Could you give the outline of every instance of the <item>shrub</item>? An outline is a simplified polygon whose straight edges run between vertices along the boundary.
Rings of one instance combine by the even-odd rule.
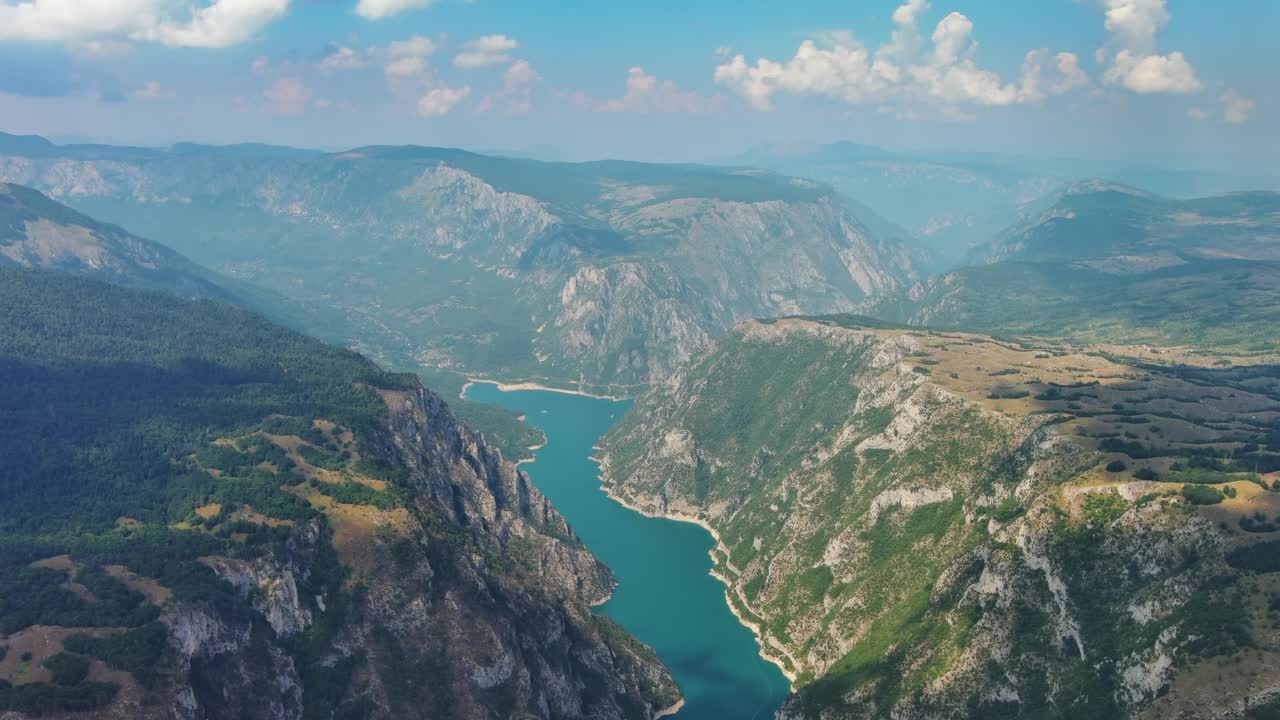
[[[46,659],[43,664],[50,672],[54,683],[63,686],[72,686],[80,684],[87,678],[89,670],[89,663],[85,658],[63,652],[52,656]]]
[[[1142,467],[1134,473],[1134,477],[1139,480],[1154,481],[1159,480],[1159,475],[1151,467]]]
[[[1129,508],[1129,503],[1115,491],[1101,493],[1092,493],[1086,496],[1084,503],[1084,510],[1087,523],[1092,527],[1103,527],[1121,516]]]
[[[1266,521],[1266,517],[1261,512],[1252,517],[1246,516],[1240,518],[1238,524],[1244,531],[1252,533],[1267,533],[1274,532],[1279,529],[1275,523]]]
[[[992,512],[992,517],[1002,523],[1012,520],[1025,512],[1025,508],[1017,498],[1011,495],[999,504]]]
[[[1196,505],[1210,505],[1217,504],[1223,501],[1224,497],[1223,493],[1216,488],[1203,485],[1187,485],[1182,488],[1181,493],[1186,500]]]
[[[1123,461],[1116,460],[1109,463],[1106,467],[1106,472],[1115,473],[1123,472],[1127,467]]]
[[[1280,571],[1280,541],[1267,541],[1236,549],[1228,554],[1226,558],[1229,565],[1235,568],[1257,572],[1273,572]]]

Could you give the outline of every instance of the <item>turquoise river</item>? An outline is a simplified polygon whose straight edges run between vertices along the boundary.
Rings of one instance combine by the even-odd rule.
[[[538,390],[502,391],[493,385],[476,383],[467,388],[467,399],[503,406],[526,415],[526,420],[544,431],[547,442],[532,461],[522,465],[536,486],[554,503],[588,547],[615,572],[619,585],[611,599],[598,608],[656,650],[673,674],[686,701],[674,720],[745,720],[770,718],[788,693],[788,682],[777,667],[760,658],[754,635],[737,621],[727,606],[724,585],[710,576],[712,537],[698,525],[644,516],[611,500],[600,487],[598,465],[591,459],[594,445],[627,408],[629,403]]]

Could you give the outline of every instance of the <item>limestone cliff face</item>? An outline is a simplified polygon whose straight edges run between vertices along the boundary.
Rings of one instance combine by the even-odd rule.
[[[867,227],[852,208],[823,186],[754,170],[624,163],[541,163],[429,148],[364,148],[342,153],[112,150],[91,158],[52,145],[44,157],[7,156],[0,145],[0,179],[25,183],[182,251],[204,265],[303,301],[341,309],[353,327],[349,342],[382,359],[448,367],[509,381],[530,380],[629,394],[653,384],[741,320],[765,316],[843,312],[873,293],[895,289],[910,279],[912,258],[897,238]],[[333,328],[309,327],[311,331],[333,337]]]
[[[284,546],[254,559],[202,558],[232,590],[233,602],[164,602],[161,619],[169,635],[161,681],[145,690],[122,672],[116,675],[123,688],[112,705],[89,713],[70,713],[67,718],[239,719],[294,720],[305,717],[432,718],[589,718],[593,720],[650,720],[680,698],[673,681],[653,652],[589,609],[607,598],[614,585],[613,575],[580,544],[566,522],[516,467],[487,445],[479,434],[458,424],[441,398],[419,386],[414,391],[383,391],[389,411],[386,424],[359,452],[398,470],[393,483],[408,505],[390,510],[326,503],[324,517],[292,527]],[[338,585],[323,578],[346,578]]]
[[[728,583],[728,601],[761,638],[762,650],[792,675],[797,689],[780,718],[1102,717],[1228,717],[1241,697],[1265,698],[1280,681],[1270,666],[1275,634],[1267,617],[1247,610],[1268,597],[1230,558],[1258,537],[1233,530],[1241,516],[1273,503],[1272,493],[1244,474],[1223,476],[1231,498],[1201,511],[1180,496],[1180,467],[1194,450],[1177,431],[1194,426],[1202,443],[1227,443],[1252,431],[1230,425],[1232,403],[1243,403],[1269,416],[1280,409],[1274,382],[1230,398],[1238,378],[1129,365],[1059,347],[1007,343],[973,335],[879,328],[849,321],[787,320],[746,324],[644,396],[605,440],[605,483],[618,497],[652,512],[701,518],[719,532],[715,571]],[[1221,663],[1243,662],[1253,675],[1202,682]]]

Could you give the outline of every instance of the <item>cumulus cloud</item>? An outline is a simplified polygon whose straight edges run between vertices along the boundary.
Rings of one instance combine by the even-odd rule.
[[[419,98],[416,104],[416,109],[419,115],[426,117],[437,116],[447,114],[459,103],[471,94],[471,87],[454,88],[450,87],[437,87],[429,90]]]
[[[1165,54],[1158,53],[1157,37],[1170,21],[1166,0],[1103,0],[1105,9],[1105,28],[1109,34],[1108,48],[1101,48],[1097,56],[1100,63],[1110,62],[1103,72],[1103,81],[1108,84],[1121,86],[1133,92],[1142,94],[1161,93],[1191,93],[1199,90],[1201,85],[1191,64],[1181,52],[1175,51]]]
[[[78,0],[0,0],[0,40],[68,43],[91,47],[107,47],[113,42],[153,42],[175,47],[220,48],[241,43],[251,38],[268,24],[287,14],[291,0],[217,0],[207,3],[190,0],[119,0],[87,2]]]
[[[274,81],[262,92],[262,96],[266,100],[268,109],[281,114],[294,114],[301,113],[305,108],[310,97],[310,93],[301,79],[292,77],[283,77]]]
[[[1052,63],[1056,72],[1054,79],[1046,84],[1043,76],[1045,66],[1050,60],[1049,51],[1045,49],[1031,50],[1025,56],[1019,83],[1017,101],[1022,102],[1038,102],[1050,95],[1059,95],[1090,84],[1087,75],[1079,66],[1078,56],[1068,52],[1060,52],[1053,56]]]
[[[412,105],[417,113],[425,117],[439,116],[451,111],[471,94],[471,87],[451,87],[439,77],[429,59],[438,51],[436,41],[418,34],[406,39],[392,42],[386,46],[371,48],[367,55],[383,63],[383,73],[389,89],[404,102]]]
[[[495,34],[481,37],[463,44],[464,50],[455,56],[453,61],[455,65],[461,68],[475,68],[506,63],[511,61],[510,51],[520,46],[517,41],[504,35]]]
[[[370,50],[370,55],[382,58],[384,74],[389,85],[394,91],[406,83],[414,81],[433,81],[434,73],[427,60],[437,51],[435,41],[423,36],[415,35],[407,39],[392,42],[384,48],[374,48]]]
[[[741,53],[715,68],[714,81],[746,99],[759,110],[768,109],[777,93],[821,96],[851,104],[875,104],[900,114],[915,115],[912,106],[924,104],[942,107],[944,116],[955,118],[971,117],[959,109],[964,106],[1000,106],[1040,101],[1048,95],[1063,93],[1088,82],[1074,54],[1058,53],[1053,71],[1056,77],[1045,81],[1048,51],[1034,51],[1026,57],[1019,82],[1004,81],[996,72],[980,67],[976,60],[978,48],[971,19],[959,12],[951,12],[936,25],[927,42],[919,29],[919,19],[930,7],[928,0],[909,0],[895,10],[892,16],[894,27],[889,41],[872,52],[847,32],[826,33],[817,38],[803,41],[794,56],[784,63],[761,57],[751,65]]]
[[[476,106],[477,112],[489,112],[500,108],[510,114],[523,114],[529,112],[531,105],[532,86],[542,79],[526,60],[517,60],[503,73],[503,87],[501,91],[485,97]]]
[[[647,74],[640,66],[629,69],[625,85],[625,94],[617,98],[598,100],[581,93],[573,96],[573,102],[580,107],[597,112],[682,113],[703,113],[718,109],[720,104],[719,98],[704,96],[693,91],[682,90],[669,80],[660,80],[655,76]]]
[[[152,80],[131,92],[130,96],[136,99],[143,100],[153,100],[174,98],[175,94],[173,92],[165,89],[158,81]]]
[[[1242,124],[1248,121],[1252,112],[1256,107],[1256,100],[1243,96],[1234,90],[1229,90],[1219,97],[1223,110],[1223,120],[1230,124]]]
[[[1054,93],[1061,94],[1079,87],[1086,86],[1090,84],[1087,74],[1079,67],[1079,59],[1076,54],[1068,52],[1060,52],[1054,57],[1059,76],[1052,89]]]
[[[432,4],[432,0],[359,0],[355,9],[357,14],[369,20],[380,20],[408,10],[425,8]]]
[[[1122,86],[1134,92],[1142,94],[1161,93],[1191,93],[1199,90],[1201,86],[1193,68],[1181,52],[1174,51],[1166,55],[1141,55],[1128,50],[1121,50],[1115,56],[1111,64],[1102,74],[1105,82]]]
[[[358,68],[362,67],[366,64],[366,60],[362,53],[349,47],[334,44],[330,44],[325,50],[324,54],[318,64],[320,70],[326,72]]]

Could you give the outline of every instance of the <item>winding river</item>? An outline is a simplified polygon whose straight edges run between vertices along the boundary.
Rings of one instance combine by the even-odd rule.
[[[677,720],[745,720],[770,718],[788,694],[789,683],[778,668],[761,658],[753,635],[734,618],[726,603],[724,586],[708,574],[712,566],[709,553],[714,543],[708,532],[697,525],[643,516],[614,502],[600,489],[597,464],[591,459],[594,445],[627,408],[629,403],[537,390],[502,391],[493,385],[476,383],[467,388],[466,398],[514,409],[545,433],[548,443],[537,451],[535,460],[522,465],[536,486],[554,503],[588,547],[613,570],[620,584],[610,600],[598,608],[656,650],[673,674],[686,702],[673,717]]]

